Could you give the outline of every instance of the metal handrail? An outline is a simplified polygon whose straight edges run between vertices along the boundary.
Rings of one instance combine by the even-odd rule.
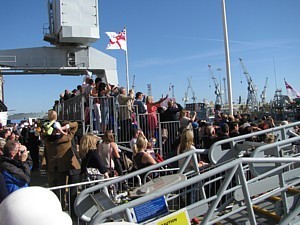
[[[92,224],[96,224],[100,222],[114,214],[124,211],[150,200],[157,198],[157,197],[171,193],[203,181],[219,174],[225,171],[232,170],[231,175],[236,174],[243,181],[239,185],[226,190],[226,187],[218,192],[216,196],[213,196],[208,199],[204,199],[187,207],[188,210],[192,210],[194,207],[205,204],[209,201],[215,201],[214,206],[217,206],[220,199],[223,195],[231,192],[236,191],[240,188],[245,191],[244,195],[247,205],[234,212],[236,212],[245,209],[249,210],[252,206],[252,205],[264,200],[263,197],[252,200],[247,186],[254,182],[256,178],[246,181],[244,168],[246,168],[244,164],[267,163],[274,163],[278,164],[289,163],[300,163],[300,158],[291,157],[281,158],[241,158],[230,161],[221,165],[212,167],[211,169],[203,173],[198,172],[197,176],[191,176],[188,180],[155,192],[131,201],[125,204],[117,206],[112,209],[101,212],[93,219]],[[196,155],[204,152],[206,150],[202,149],[203,150],[192,150],[169,159],[161,163],[145,168],[115,179],[115,180],[96,185],[81,192],[75,202],[75,211],[76,213],[76,208],[85,197],[93,192],[104,188],[110,185],[146,172],[154,170],[160,167],[184,158],[187,162]],[[300,140],[300,136],[292,138],[263,146],[258,149],[265,149],[272,148],[275,146],[284,146]],[[206,221],[211,221],[206,224],[212,224],[212,222],[217,220],[210,220],[210,219],[217,207],[210,207],[208,212],[206,212]],[[269,171],[264,174],[259,176],[260,179],[271,176],[277,171],[279,171],[280,167],[276,167],[273,171]],[[284,184],[288,187],[300,183],[300,179],[299,178],[291,184]],[[273,195],[277,191],[283,191],[287,189],[283,186],[273,192]],[[182,173],[186,169],[181,168],[178,173]],[[250,218],[253,224],[255,224],[255,218]],[[255,214],[249,213],[249,217],[251,217]],[[229,180],[231,178],[225,178]]]
[[[92,222],[92,225],[97,224],[104,220],[104,219],[113,215],[121,212],[129,208],[132,208],[136,206],[156,198],[160,196],[168,194],[187,187],[211,177],[229,169],[235,169],[233,170],[241,169],[243,164],[248,163],[263,162],[268,163],[272,162],[273,163],[283,163],[283,162],[287,163],[291,162],[296,163],[294,162],[300,163],[300,158],[266,158],[262,159],[254,158],[241,158],[229,162],[204,173],[198,176],[195,176],[185,181],[169,187],[160,190],[154,193],[147,194],[147,196],[144,196],[124,204],[117,206],[112,209],[104,211],[97,215]],[[209,216],[212,216],[214,211],[215,211],[214,207],[210,207],[208,212],[206,213],[205,217],[207,221],[210,219]],[[224,190],[220,193],[218,192],[216,196],[220,196],[220,198],[215,200],[216,202],[215,207],[223,195]],[[241,183],[242,189],[248,190],[247,183]],[[241,211],[241,210],[246,208],[248,209],[252,208],[252,202],[250,207],[245,206],[242,208],[236,210],[235,212]],[[199,205],[208,201],[204,199],[197,203]],[[202,223],[207,224],[213,224],[213,222],[205,223],[205,220],[203,220]],[[259,202],[256,198],[255,202],[256,204]],[[192,206],[186,208],[188,209],[192,209]],[[252,218],[252,221],[255,221],[255,218]],[[300,183],[300,179],[298,179],[298,183]],[[243,174],[241,171],[239,175]],[[249,202],[246,204],[250,204],[250,200]],[[255,222],[251,224],[256,224]],[[248,197],[250,199],[249,194]]]
[[[209,149],[209,154],[208,154],[210,161],[212,164],[216,164],[231,159],[237,158],[240,153],[241,152],[237,149],[235,147],[236,144],[245,140],[245,139],[253,137],[254,135],[257,136],[266,134],[271,133],[278,135],[278,140],[284,140],[288,138],[288,136],[287,131],[293,129],[293,127],[298,126],[300,125],[300,122],[294,122],[296,123],[292,123],[282,126],[280,126],[268,129],[247,134],[219,141],[213,144],[212,145]],[[230,149],[222,149],[221,145],[226,144],[227,144],[230,143],[231,147]],[[226,155],[224,154],[227,153],[226,158],[221,158],[225,156]]]

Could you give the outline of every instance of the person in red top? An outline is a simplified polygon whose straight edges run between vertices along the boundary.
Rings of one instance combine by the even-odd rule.
[[[155,102],[154,101],[152,96],[147,96],[146,101],[147,110],[148,114],[148,126],[150,134],[150,137],[155,137],[154,134],[155,134],[155,130],[157,127],[157,117],[156,113],[157,109],[163,101],[165,101],[168,97],[168,95],[167,94],[165,98],[161,98],[159,101]]]

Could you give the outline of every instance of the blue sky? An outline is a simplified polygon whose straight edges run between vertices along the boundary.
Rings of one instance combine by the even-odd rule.
[[[100,34],[101,38],[92,46],[117,59],[119,82],[119,86],[126,86],[125,63],[124,50],[106,50],[106,46],[109,40],[105,33],[109,31],[120,32],[125,25],[127,29],[130,87],[132,83],[132,78],[135,74],[135,90],[147,93],[147,84],[151,84],[153,97],[158,100],[162,94],[173,95],[169,90],[170,83],[174,86],[175,98],[181,103],[188,86],[188,78],[191,78],[193,89],[198,102],[202,102],[204,98],[210,101],[215,101],[214,87],[207,64],[211,64],[215,77],[222,80],[226,72],[223,36],[221,0],[179,0],[175,1],[147,0],[99,0]],[[233,101],[237,102],[240,95],[245,102],[247,95],[247,83],[238,58],[242,59],[258,91],[258,97],[261,93],[268,76],[267,100],[272,99],[277,85],[286,94],[284,83],[284,77],[295,89],[300,90],[299,74],[300,52],[300,0],[226,0],[231,67]],[[42,27],[48,21],[47,0],[10,0],[2,3],[0,10],[0,49],[10,49],[48,46],[48,43],[43,41],[43,34]],[[54,102],[65,89],[73,89],[82,82],[83,77],[64,77],[57,75],[20,75],[16,76],[5,76],[4,90],[5,102],[12,114],[20,112],[38,112],[45,111],[52,107]],[[192,92],[188,91],[188,97],[192,98]],[[218,68],[223,69],[219,73]]]

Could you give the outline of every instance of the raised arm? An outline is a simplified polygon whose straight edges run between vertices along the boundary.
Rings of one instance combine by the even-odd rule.
[[[162,97],[159,101],[152,103],[155,105],[160,104],[168,98],[168,94],[163,98]]]

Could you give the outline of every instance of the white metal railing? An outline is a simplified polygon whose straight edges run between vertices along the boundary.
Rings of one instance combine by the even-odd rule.
[[[291,132],[295,126],[299,126],[300,122],[296,122],[283,126],[279,126],[272,128],[243,135],[219,141],[215,143],[210,147],[208,155],[211,163],[216,164],[224,162],[243,156],[243,154],[247,153],[246,149],[238,145],[242,143],[245,147],[246,143],[245,140],[254,136],[258,136],[268,134],[273,134],[275,137],[275,142],[288,139],[290,136],[294,136]],[[248,143],[248,149],[253,149],[259,145],[263,145],[266,143],[260,143],[256,142]],[[230,144],[230,148],[223,149],[225,148],[221,147],[227,144]]]
[[[286,192],[289,187],[293,187],[300,184],[300,178],[294,175],[299,174],[299,169],[295,163],[300,163],[300,158],[296,157],[292,157],[284,158],[280,157],[264,158],[242,158],[233,160],[223,164],[214,166],[206,170],[193,171],[195,173],[185,173],[185,167],[188,161],[192,160],[196,163],[197,154],[203,154],[203,150],[194,150],[167,160],[163,162],[118,178],[114,180],[99,184],[82,191],[76,200],[75,205],[75,210],[85,198],[92,193],[106,188],[113,184],[140,174],[152,171],[179,159],[185,159],[186,163],[178,171],[179,174],[186,174],[188,178],[186,181],[158,190],[154,193],[150,193],[137,199],[132,200],[125,204],[117,205],[113,208],[96,214],[91,219],[93,224],[97,224],[106,220],[104,219],[121,212],[128,213],[126,210],[163,195],[172,196],[172,199],[167,199],[169,207],[175,209],[179,207],[186,207],[190,216],[203,216],[203,224],[212,224],[223,220],[243,210],[248,210],[248,218],[251,224],[257,224],[253,210],[253,205],[259,204],[267,199],[265,196],[277,195]],[[248,168],[258,163],[282,165],[276,167],[270,168],[258,177],[250,176]],[[300,137],[293,138],[281,141],[258,148],[267,148],[271,149],[275,146],[285,147],[300,139]],[[237,205],[240,207],[234,207],[231,211],[225,208],[229,205]],[[130,217],[125,216],[124,220],[131,221]],[[288,215],[283,214],[279,217],[284,218]],[[191,199],[183,202],[182,199]],[[255,189],[251,187],[255,185]],[[197,215],[193,214],[197,211]],[[289,206],[289,211],[292,211]],[[298,210],[297,208],[292,210]]]
[[[124,175],[124,176],[106,180],[87,182],[51,188],[49,189],[63,193],[71,188],[76,188],[77,193],[79,194],[75,202],[75,210],[81,218],[86,219],[83,212],[79,210],[80,204],[84,199],[91,195],[96,195],[100,191],[106,194],[113,201],[115,205],[113,209],[97,212],[93,217],[88,219],[94,224],[97,224],[112,216],[121,212],[125,212],[124,220],[131,221],[130,217],[126,216],[126,210],[162,195],[166,195],[170,211],[185,207],[190,217],[199,216],[203,217],[202,223],[207,224],[211,224],[226,220],[235,214],[245,210],[249,212],[247,218],[251,224],[257,224],[252,207],[256,206],[267,200],[271,196],[280,196],[284,203],[283,206],[288,207],[284,211],[289,213],[279,213],[278,216],[283,221],[290,221],[296,218],[295,212],[300,210],[299,205],[293,206],[290,205],[286,195],[289,188],[295,187],[300,184],[300,179],[298,175],[300,171],[299,165],[300,159],[296,153],[293,157],[270,157],[240,158],[218,165],[212,166],[206,169],[202,169],[195,171],[185,171],[187,164],[191,159],[196,166],[198,154],[202,154],[207,150],[195,150],[176,156],[161,163]],[[130,192],[123,190],[121,185],[124,180],[127,180],[133,189],[140,187],[141,181],[139,176],[144,173],[154,174],[158,172],[163,177],[174,173],[185,174],[187,178],[186,181],[164,188],[140,197],[136,199],[130,199]],[[256,148],[255,151],[262,152],[273,149],[292,147],[292,144],[300,140],[299,136]],[[181,168],[161,169],[173,162],[178,161],[183,159],[186,161]],[[263,164],[265,168],[259,175],[250,173],[249,168],[261,167]],[[118,187],[121,194],[112,196],[111,186]],[[65,196],[61,194],[61,201],[71,202],[68,190]],[[123,196],[128,197],[129,203],[120,204],[120,198]],[[65,210],[71,211],[70,203]],[[227,209],[229,205],[233,206],[231,211]],[[276,211],[282,212],[282,205],[280,205],[281,209]],[[79,225],[79,219],[77,221]]]

